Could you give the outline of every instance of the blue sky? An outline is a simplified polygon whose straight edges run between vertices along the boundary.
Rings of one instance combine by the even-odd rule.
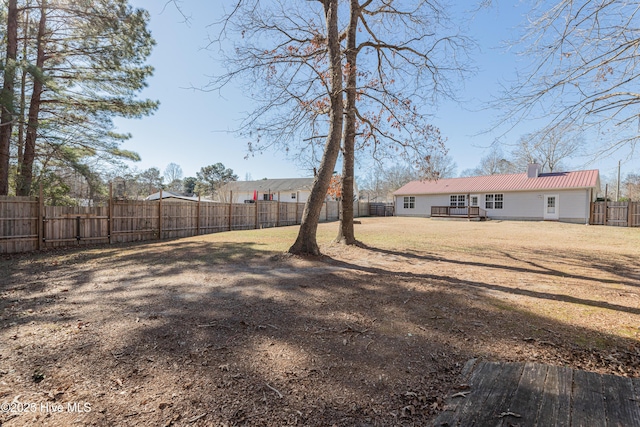
[[[119,131],[131,133],[133,137],[122,147],[138,152],[143,160],[134,165],[142,170],[154,166],[162,170],[173,161],[181,166],[185,176],[193,176],[203,166],[220,162],[229,167],[243,180],[249,175],[253,179],[309,176],[307,172],[282,152],[269,152],[246,159],[246,140],[237,138],[230,132],[252,106],[252,101],[236,88],[228,86],[221,95],[191,88],[202,88],[208,81],[207,76],[218,72],[213,53],[204,49],[208,40],[208,26],[220,16],[220,2],[207,0],[193,0],[180,2],[183,10],[190,18],[189,24],[185,24],[183,18],[173,5],[164,6],[165,0],[130,0],[131,5],[148,10],[151,16],[150,28],[157,44],[148,62],[155,67],[155,74],[148,82],[149,87],[140,96],[160,100],[160,109],[152,116],[137,120],[115,120]],[[465,101],[461,104],[449,102],[438,105],[433,122],[447,139],[447,147],[457,166],[457,172],[477,166],[498,134],[484,133],[499,116],[499,112],[484,108],[492,97],[499,95],[499,82],[512,78],[519,57],[504,47],[503,41],[514,38],[526,12],[526,3],[506,1],[489,9],[478,12],[473,21],[469,21],[469,35],[476,39],[480,48],[472,54],[478,74],[465,81],[459,95]],[[588,164],[584,158],[568,162],[575,168],[599,168],[603,175],[615,175],[618,159],[625,159],[627,153],[620,153],[610,158]],[[535,129],[535,123],[523,123],[506,136],[505,141],[514,143],[523,134]],[[628,160],[622,166],[623,173],[639,169]]]

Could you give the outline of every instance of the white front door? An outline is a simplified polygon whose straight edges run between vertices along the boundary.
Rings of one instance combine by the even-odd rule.
[[[480,206],[479,205],[479,196],[477,195],[470,195],[469,206],[476,207]]]
[[[544,213],[543,218],[546,220],[559,220],[559,195],[544,195]]]

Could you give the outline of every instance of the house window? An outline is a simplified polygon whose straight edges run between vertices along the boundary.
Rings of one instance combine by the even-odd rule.
[[[291,193],[291,199],[296,199],[296,193]]]
[[[486,194],[485,197],[485,208],[488,209],[503,209],[503,194]]]
[[[415,207],[415,196],[405,196],[404,199],[404,208],[407,209],[414,209]]]
[[[493,209],[494,197],[494,195],[492,194],[486,194],[485,197],[485,208],[488,209]]]
[[[453,207],[465,207],[466,205],[466,196],[464,195],[451,195],[450,198],[450,206]]]

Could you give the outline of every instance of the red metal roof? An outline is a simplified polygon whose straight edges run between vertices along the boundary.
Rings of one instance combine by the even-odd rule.
[[[402,195],[472,193],[519,191],[554,190],[565,189],[600,188],[598,169],[582,171],[547,173],[541,174],[537,177],[528,178],[527,173],[483,176],[443,179],[435,181],[412,181],[395,191],[393,195]]]

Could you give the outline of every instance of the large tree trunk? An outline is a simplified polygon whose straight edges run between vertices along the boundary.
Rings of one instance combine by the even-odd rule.
[[[356,123],[356,112],[357,58],[356,41],[358,18],[360,11],[359,0],[350,0],[350,21],[347,36],[346,59],[347,80],[346,89],[346,96],[345,127],[343,141],[342,199],[339,231],[336,241],[350,246],[356,243],[353,220],[354,220],[353,204],[354,196],[354,170]]]
[[[23,157],[23,162],[21,163],[16,187],[16,194],[19,196],[27,196],[30,194],[33,175],[33,166],[35,158],[35,154],[41,99],[43,88],[42,71],[45,59],[45,46],[46,18],[46,1],[43,0],[41,8],[37,39],[37,53],[36,66],[40,74],[35,74],[34,79],[33,88],[29,110]]]
[[[289,250],[290,253],[320,255],[320,251],[316,239],[316,234],[321,210],[328,190],[340,149],[343,119],[342,70],[338,26],[338,0],[323,0],[326,19],[327,33],[327,45],[330,64],[331,79],[330,84],[330,126],[321,163],[310,194],[303,212],[302,221],[296,241]]]
[[[9,0],[8,4],[7,25],[7,32],[6,36],[7,42],[6,56],[3,87],[0,97],[1,108],[0,127],[0,195],[7,195],[9,187],[9,172],[10,148],[12,129],[12,125],[14,118],[14,85],[16,65],[17,49],[17,30],[18,24],[17,19],[18,13],[17,4],[17,0]]]

